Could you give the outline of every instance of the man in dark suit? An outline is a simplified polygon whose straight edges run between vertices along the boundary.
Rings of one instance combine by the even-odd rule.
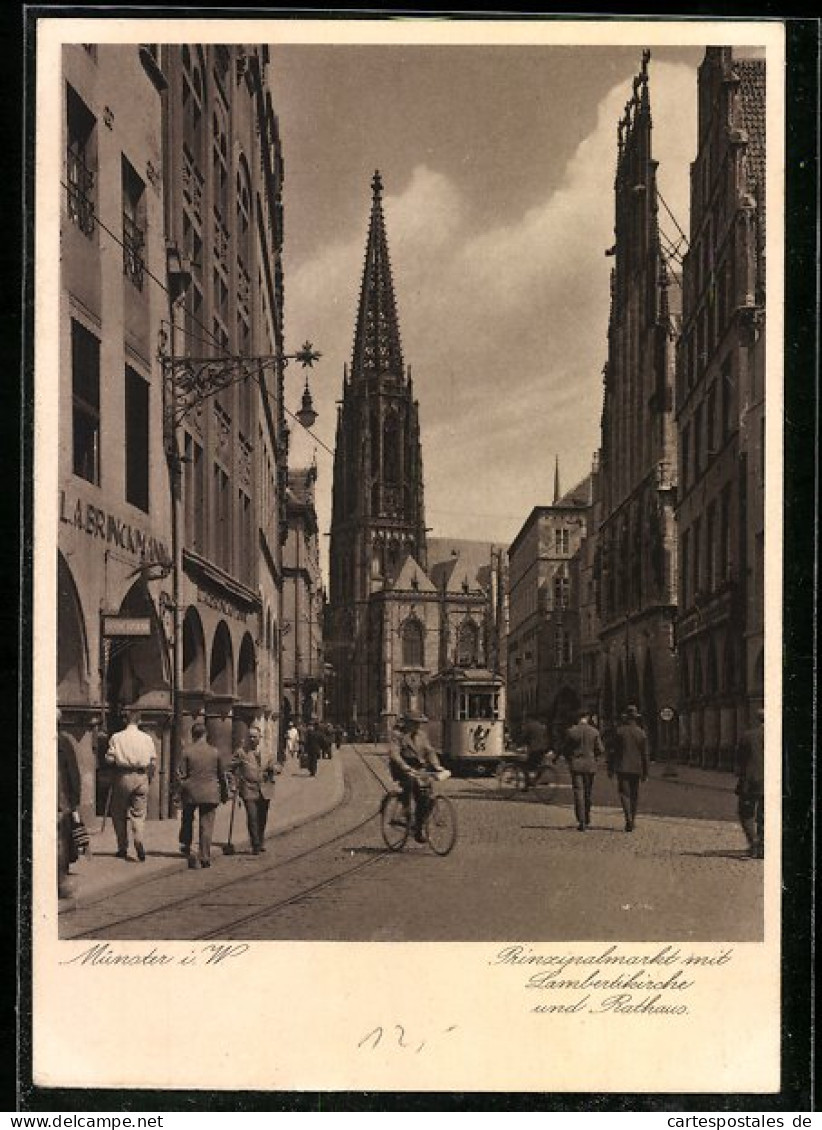
[[[764,709],[758,709],[755,713],[755,724],[746,731],[739,748],[737,793],[739,819],[748,842],[749,855],[753,858],[764,858]]]
[[[581,712],[576,723],[567,730],[561,749],[563,755],[567,761],[571,777],[578,831],[584,831],[590,824],[590,815],[592,799],[592,791],[597,759],[604,754],[604,747],[598,730],[590,723],[588,715]]]
[[[313,721],[308,724],[305,735],[305,751],[307,766],[312,777],[316,777],[318,760],[324,756],[326,745],[325,737],[318,724]]]
[[[633,832],[635,824],[638,800],[639,782],[647,780],[649,768],[649,759],[647,738],[639,723],[639,713],[635,706],[629,705],[623,713],[621,723],[616,729],[608,763],[608,773],[611,778],[616,771],[620,800],[625,818],[625,832]]]
[[[180,784],[182,815],[179,839],[181,852],[189,857],[189,866],[210,868],[211,847],[217,806],[227,800],[226,768],[217,749],[207,742],[205,723],[198,721],[193,724],[191,733],[192,741],[184,750],[177,773]],[[191,855],[194,816],[196,811],[199,815],[199,857]]]
[[[262,733],[258,724],[252,724],[249,728],[246,739],[235,752],[230,766],[236,778],[239,794],[245,806],[249,838],[255,855],[265,851],[264,839],[270,804],[275,792],[275,778],[283,769],[273,756],[264,756],[260,747]]]

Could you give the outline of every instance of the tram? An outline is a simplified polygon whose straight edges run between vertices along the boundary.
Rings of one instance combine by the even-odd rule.
[[[431,743],[441,751],[444,764],[454,773],[469,770],[483,774],[493,772],[504,752],[505,702],[505,684],[502,677],[486,669],[450,667],[430,679],[426,694],[426,707],[429,719],[428,730]]]

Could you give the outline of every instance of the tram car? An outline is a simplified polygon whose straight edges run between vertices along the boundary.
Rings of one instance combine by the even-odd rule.
[[[505,705],[505,683],[501,676],[485,669],[471,669],[453,667],[439,673],[430,680],[426,694],[426,708],[429,719],[428,730],[431,743],[442,752],[443,763],[454,773],[470,771],[481,774],[493,773],[504,753]]]

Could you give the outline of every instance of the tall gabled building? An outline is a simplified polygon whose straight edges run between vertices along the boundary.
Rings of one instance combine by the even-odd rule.
[[[764,694],[764,635],[765,209],[765,59],[734,57],[731,47],[708,47],[698,75],[698,150],[691,168],[690,248],[683,265],[683,328],[678,350],[676,407],[680,457],[678,527],[680,561],[678,638],[681,699],[681,755],[705,767],[733,766],[737,742]]]
[[[424,571],[426,556],[422,461],[418,413],[410,374],[404,366],[383,211],[381,177],[377,171],[372,181],[372,206],[350,372],[345,371],[342,402],[338,411],[331,524],[328,629],[328,658],[335,672],[333,712],[339,721],[378,720],[384,708],[372,659],[379,645],[375,620],[367,614],[371,595],[392,586],[409,554]]]
[[[603,653],[601,709],[604,720],[612,721],[629,702],[637,705],[644,717],[653,753],[668,753],[676,744],[673,727],[659,725],[659,710],[676,704],[674,617],[676,612],[676,535],[674,511],[676,484],[676,436],[673,412],[675,342],[678,329],[678,292],[671,282],[661,250],[658,222],[657,164],[652,158],[652,124],[647,65],[650,55],[646,51],[618,130],[618,155],[615,185],[615,258],[611,278],[611,306],[603,408],[600,474],[601,524],[598,532],[600,637]]]

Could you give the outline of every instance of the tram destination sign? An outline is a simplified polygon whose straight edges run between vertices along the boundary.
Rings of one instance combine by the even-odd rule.
[[[113,637],[148,637],[153,633],[150,617],[130,617],[111,615],[104,615],[103,620],[103,636],[108,638]]]

